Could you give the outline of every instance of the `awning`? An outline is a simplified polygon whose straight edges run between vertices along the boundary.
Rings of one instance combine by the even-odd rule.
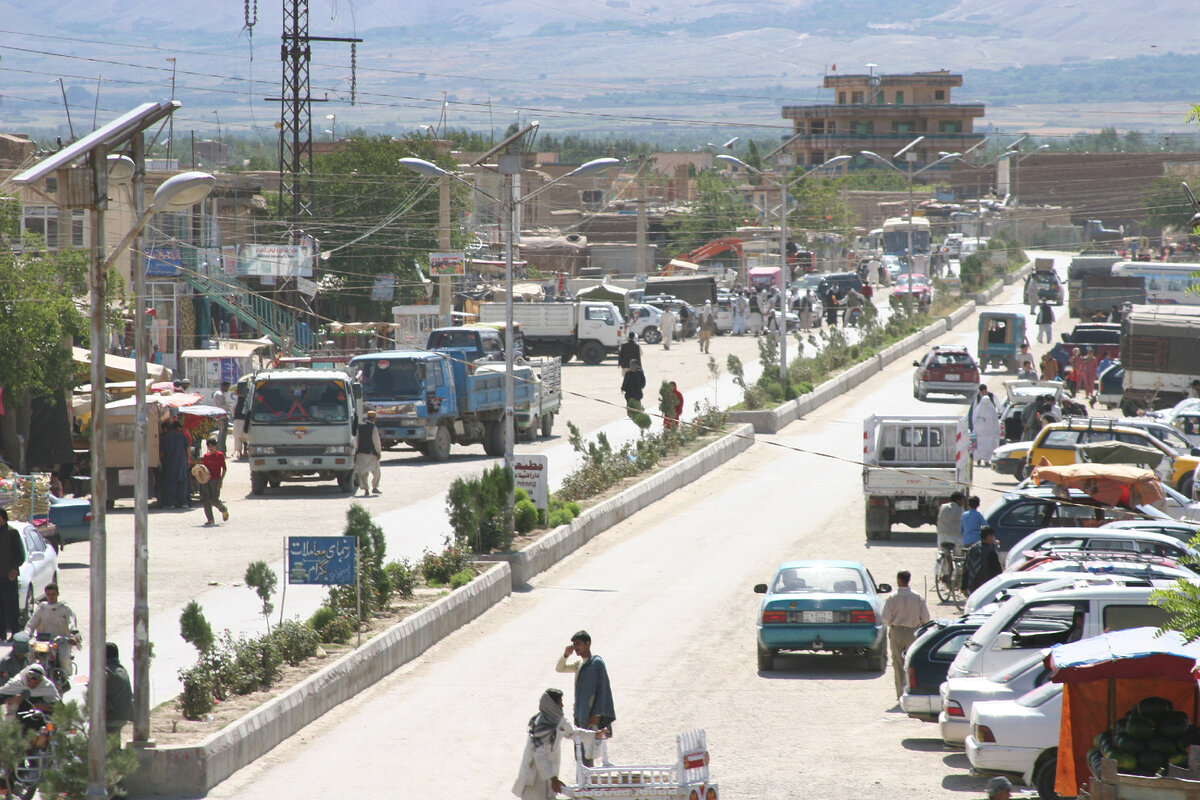
[[[1059,466],[1038,465],[1030,474],[1037,485],[1047,482],[1069,489],[1081,489],[1096,501],[1112,506],[1122,504],[1133,507],[1152,504],[1164,500],[1164,494],[1158,478],[1151,470],[1126,465],[1085,463]]]
[[[1123,679],[1157,678],[1164,680],[1191,681],[1197,671],[1197,661],[1200,657],[1200,641],[1187,643],[1178,631],[1166,631],[1160,636],[1155,627],[1141,627],[1112,632],[1052,648],[1044,661],[1054,682],[1068,683],[1116,678]]]
[[[105,357],[105,375],[106,381],[128,381],[136,379],[136,363],[135,359],[108,354]],[[147,362],[147,374],[149,378],[156,380],[169,380],[171,376],[171,370],[163,365]],[[91,351],[86,348],[72,347],[73,360],[77,363],[91,365]]]

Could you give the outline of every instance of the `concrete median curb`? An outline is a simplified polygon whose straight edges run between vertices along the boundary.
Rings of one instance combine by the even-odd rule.
[[[509,563],[513,588],[525,586],[530,578],[546,570],[602,532],[618,524],[642,509],[695,480],[748,449],[754,443],[754,431],[751,425],[744,423],[728,434],[667,468],[650,476],[607,500],[585,510],[570,524],[558,528],[516,553],[484,556],[481,560],[499,560]]]
[[[138,748],[139,770],[125,780],[129,796],[202,796],[226,778],[263,755],[313,721],[413,659],[511,594],[512,580],[508,565],[500,562],[474,580],[385,631],[358,650],[353,650],[197,745]]]

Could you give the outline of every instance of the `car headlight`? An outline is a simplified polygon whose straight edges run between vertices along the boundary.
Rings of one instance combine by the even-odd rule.
[[[337,445],[333,446],[327,446],[324,452],[328,455],[347,455],[349,452],[349,446],[345,445]]]
[[[275,455],[275,446],[263,446],[259,445],[250,447],[251,455]]]

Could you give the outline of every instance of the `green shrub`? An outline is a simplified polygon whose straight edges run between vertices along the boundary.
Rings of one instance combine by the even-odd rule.
[[[449,583],[451,589],[455,589],[464,586],[472,580],[475,576],[474,570],[470,568],[465,568],[451,576]]]
[[[185,719],[200,720],[215,707],[213,685],[213,677],[205,663],[201,662],[185,669],[181,669],[178,674],[183,687],[178,699],[179,711]]]
[[[415,591],[418,580],[417,572],[407,558],[402,560],[390,562],[385,566],[385,570],[392,584],[394,592],[404,598],[411,598]]]
[[[517,532],[524,534],[528,533],[534,529],[538,522],[539,513],[537,508],[528,498],[517,501],[514,507],[514,522]]]
[[[195,647],[202,654],[211,651],[214,645],[214,635],[210,624],[204,616],[201,606],[196,600],[192,600],[185,607],[180,616],[180,627],[181,637]]]
[[[234,694],[243,695],[268,687],[280,678],[282,659],[276,644],[269,635],[251,638],[240,638],[234,642],[231,650],[232,656],[232,667],[228,689]]]
[[[571,501],[566,501],[563,507],[570,511],[572,518],[578,517],[581,512],[580,506],[577,502]]]
[[[310,618],[309,624],[319,636],[323,635],[324,631],[328,624],[334,620],[337,615],[334,609],[329,606],[322,604],[313,614]]]
[[[420,568],[423,576],[428,583],[442,585],[448,583],[451,576],[468,566],[470,559],[469,553],[464,549],[455,545],[449,545],[439,554],[435,554],[429,551],[424,551]]]
[[[514,491],[514,503],[519,502],[522,500],[532,500],[528,493],[525,489],[517,487]]]
[[[319,648],[319,638],[315,629],[308,624],[293,619],[281,622],[270,635],[281,658],[291,666],[296,666],[305,660],[316,656]]]
[[[569,525],[573,519],[568,509],[561,508],[549,513],[548,522],[549,527],[554,528],[564,525]]]
[[[447,494],[447,510],[456,543],[466,547],[472,547],[475,552],[484,553],[506,549],[512,544],[513,532],[505,519],[508,493],[513,489],[512,473],[504,467],[499,465],[474,478],[460,478],[453,481]]]
[[[345,616],[338,616],[325,627],[321,638],[323,642],[341,644],[347,644],[355,632],[355,623],[352,618]]]

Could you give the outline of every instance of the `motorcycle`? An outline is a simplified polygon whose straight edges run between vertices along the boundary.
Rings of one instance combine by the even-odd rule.
[[[54,732],[55,724],[50,720],[48,712],[25,701],[15,715],[23,730],[34,734],[28,752],[13,766],[3,766],[0,770],[0,793],[23,800],[31,800],[34,795],[46,769],[53,763],[55,756]]]
[[[79,646],[80,640],[77,632],[73,631],[70,635],[60,635],[43,639],[40,633],[38,639],[30,644],[34,662],[42,664],[46,674],[52,681],[59,691],[60,695],[64,695],[71,687],[71,677],[77,670],[70,648]],[[64,669],[61,665],[59,654],[66,647],[68,668]]]

